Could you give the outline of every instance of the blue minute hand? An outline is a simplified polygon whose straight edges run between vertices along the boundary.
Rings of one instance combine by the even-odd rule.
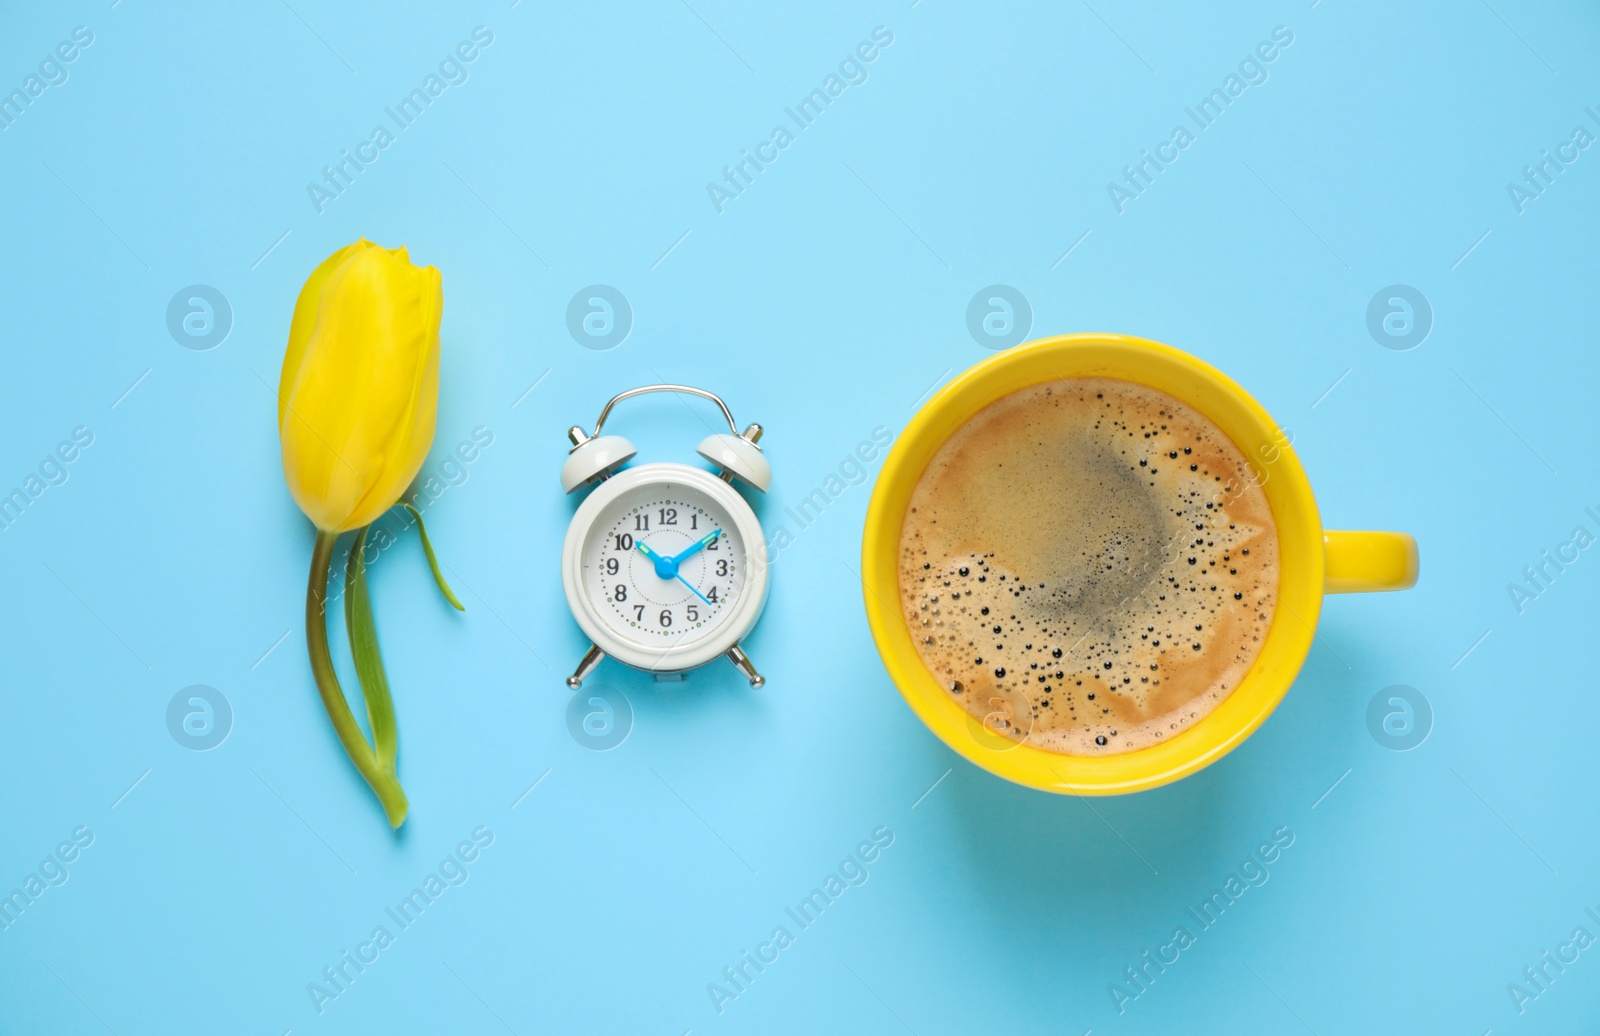
[[[713,543],[720,534],[721,530],[715,530],[670,559],[674,576],[688,587],[709,606],[713,603],[677,571],[679,564],[686,559]]]
[[[679,554],[670,559],[675,566],[694,554],[708,546],[721,534],[721,530],[715,530],[704,537]]]
[[[708,605],[713,603],[678,572],[678,561],[692,554],[710,543],[718,533],[713,533],[682,553],[674,557],[663,557],[642,542],[636,542],[636,549],[644,556],[653,562],[655,574],[662,579],[678,579]]]

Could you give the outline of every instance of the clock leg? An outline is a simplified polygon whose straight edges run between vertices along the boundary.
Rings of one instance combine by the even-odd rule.
[[[591,645],[573,674],[565,680],[569,688],[576,689],[580,687],[583,681],[598,665],[605,657],[604,653],[596,646]]]
[[[758,673],[747,655],[736,645],[727,652],[725,657],[729,659],[749,681],[752,688],[761,688],[765,682],[765,678]]]

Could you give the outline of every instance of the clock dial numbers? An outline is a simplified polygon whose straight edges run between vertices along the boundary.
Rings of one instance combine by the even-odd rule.
[[[675,488],[626,495],[606,510],[596,522],[586,555],[584,583],[606,623],[628,640],[664,646],[694,640],[713,631],[730,612],[744,585],[743,558],[741,547],[730,540],[731,519],[721,507],[697,495]]]

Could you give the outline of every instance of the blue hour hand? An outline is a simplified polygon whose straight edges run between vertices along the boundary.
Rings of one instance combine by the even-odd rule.
[[[677,556],[671,557],[663,557],[642,542],[635,542],[636,549],[653,563],[655,574],[660,578],[668,580],[676,579],[685,585],[709,606],[713,603],[678,572],[678,563],[681,559],[690,555],[707,545],[716,537],[717,533],[713,533]]]
[[[635,544],[637,550],[653,563],[656,575],[663,579],[671,579],[677,577],[677,557],[664,557],[653,550],[641,541]]]

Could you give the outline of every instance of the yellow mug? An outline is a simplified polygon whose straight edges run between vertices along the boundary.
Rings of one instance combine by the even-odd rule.
[[[1324,530],[1305,472],[1279,427],[1256,401],[1224,374],[1193,356],[1159,343],[1125,335],[1077,334],[1038,340],[1004,351],[970,369],[946,386],[915,415],[883,463],[866,515],[862,562],[865,606],[874,640],[892,679],[916,715],[951,748],[975,764],[1015,783],[1053,792],[1086,795],[1124,794],[1160,786],[1200,770],[1236,747],[1266,719],[1290,687],[1310,649],[1324,594],[1405,589],[1415,584],[1419,567],[1414,538],[1397,532]],[[986,406],[1007,395],[1039,383],[1073,377],[1108,377],[1150,386],[1183,401],[1213,421],[1247,457],[1272,509],[1281,542],[1278,605],[1259,655],[1244,679],[1215,709],[1179,736],[1132,752],[1098,757],[1067,755],[1012,741],[986,729],[950,696],[921,661],[903,614],[898,578],[898,553],[903,520],[912,494],[928,463],[952,434]]]

